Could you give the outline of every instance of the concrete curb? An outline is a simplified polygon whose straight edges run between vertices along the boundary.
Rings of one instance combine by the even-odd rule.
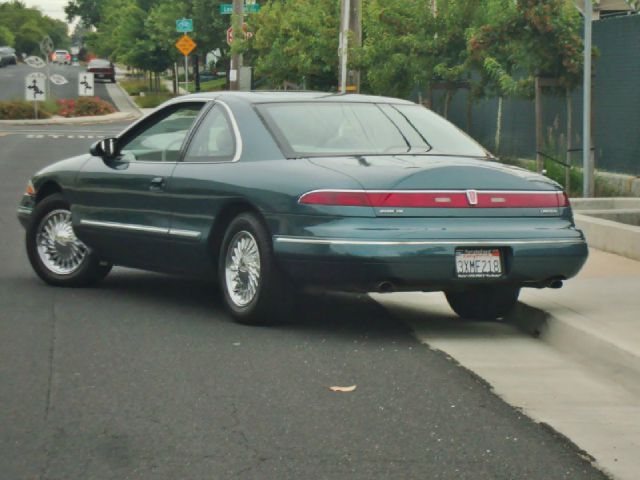
[[[637,352],[632,352],[604,337],[597,332],[591,330],[582,315],[567,308],[558,306],[559,312],[554,315],[528,305],[521,301],[513,312],[509,315],[508,320],[522,330],[545,342],[556,350],[573,358],[620,384],[635,394],[640,395],[640,357]]]
[[[126,120],[132,120],[138,118],[133,112],[115,112],[115,113],[99,116],[71,117],[53,117],[48,119],[36,120],[0,120],[0,125],[10,125],[14,126],[29,125],[62,125],[85,124],[94,124],[109,123]]]
[[[589,216],[576,213],[574,219],[577,227],[584,232],[585,236],[590,247],[631,258],[636,260],[640,260],[640,227],[625,224],[609,220]]]

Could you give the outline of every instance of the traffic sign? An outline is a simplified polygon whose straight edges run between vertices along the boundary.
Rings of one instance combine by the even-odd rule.
[[[185,33],[192,32],[193,30],[193,20],[191,19],[181,18],[183,19],[176,20],[176,31],[178,32]]]
[[[54,49],[54,45],[52,39],[47,35],[45,35],[41,41],[39,45],[42,53],[44,55],[48,58],[48,56],[52,53]]]
[[[233,43],[234,37],[233,27],[229,27],[226,32],[227,34],[227,39],[226,37],[227,44],[231,45]],[[253,37],[253,33],[248,31],[248,25],[245,23],[243,23],[242,26],[243,33],[246,40],[248,40]]]
[[[175,44],[176,48],[186,57],[195,49],[197,45],[188,35],[184,34]]]
[[[38,72],[33,72],[26,76],[25,83],[25,97],[27,101],[42,101],[46,99],[45,86],[46,80],[47,78],[45,74]]]
[[[94,74],[89,72],[81,72],[78,77],[78,96],[95,96],[94,83]]]
[[[256,3],[248,3],[248,2],[243,5],[243,13],[247,14],[250,13],[258,13],[260,10],[260,5]],[[220,4],[220,14],[225,15],[231,15],[233,12],[233,4]]]

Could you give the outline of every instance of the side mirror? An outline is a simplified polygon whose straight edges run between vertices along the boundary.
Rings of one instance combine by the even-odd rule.
[[[118,142],[117,138],[111,137],[96,142],[90,147],[90,151],[91,155],[100,157],[104,159],[112,159],[116,157],[119,153]]]

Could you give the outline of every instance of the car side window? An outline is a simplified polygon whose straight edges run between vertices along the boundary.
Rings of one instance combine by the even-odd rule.
[[[200,111],[205,103],[194,103],[181,105],[170,110],[168,114],[161,117],[128,140],[120,149],[123,159],[130,161],[156,161],[177,162],[183,142]]]
[[[233,160],[236,147],[235,142],[235,137],[229,120],[223,108],[219,105],[215,105],[207,114],[199,126],[188,148],[184,161],[187,162],[221,162]]]

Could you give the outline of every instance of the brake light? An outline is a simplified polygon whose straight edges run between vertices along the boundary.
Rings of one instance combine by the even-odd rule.
[[[565,207],[569,205],[566,193],[553,191],[445,191],[380,191],[336,190],[319,190],[302,194],[298,203],[306,205],[383,207],[396,208],[542,208]]]
[[[568,195],[565,190],[560,192],[557,192],[558,198],[558,206],[561,207],[569,207],[570,205],[570,201]]]

